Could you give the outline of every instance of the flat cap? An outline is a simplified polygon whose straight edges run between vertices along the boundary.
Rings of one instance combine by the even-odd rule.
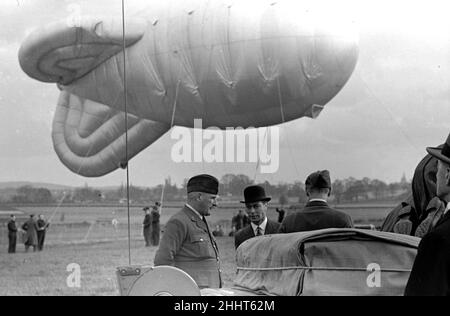
[[[326,188],[331,189],[331,183],[330,174],[328,170],[323,170],[321,171],[317,171],[308,176],[305,183],[306,189],[316,188],[317,189],[324,189]]]
[[[210,175],[204,174],[203,175],[199,175],[192,178],[188,181],[187,188],[187,192],[188,194],[192,192],[201,192],[216,195],[218,194],[219,185],[219,181],[214,177]]]

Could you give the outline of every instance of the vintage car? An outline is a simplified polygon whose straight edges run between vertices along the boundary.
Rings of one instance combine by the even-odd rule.
[[[171,267],[130,267],[117,269],[121,295],[142,295],[237,296],[267,295],[284,296],[324,296],[335,295],[340,296],[361,295],[374,296],[383,295],[396,296],[403,295],[417,251],[420,239],[415,237],[360,229],[327,229],[315,231],[297,233],[268,235],[250,239],[243,243],[237,250],[236,256],[237,264],[237,273],[233,287],[218,289],[198,289],[193,279],[181,270]]]

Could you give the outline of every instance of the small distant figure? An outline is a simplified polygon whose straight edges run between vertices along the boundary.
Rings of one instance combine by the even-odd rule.
[[[61,223],[64,223],[65,221],[65,213],[63,213],[65,212],[61,213],[60,220]]]
[[[114,230],[117,232],[118,230],[119,221],[115,218],[114,218],[111,223]]]
[[[18,230],[16,223],[16,217],[13,215],[11,215],[11,218],[7,225],[8,229],[8,237],[9,243],[8,252],[9,254],[13,254],[16,253],[17,238],[17,234]]]
[[[276,212],[278,213],[278,222],[281,223],[282,223],[283,219],[284,221],[285,215],[285,211],[284,209],[276,208]]]
[[[46,221],[44,216],[39,214],[37,222],[37,227],[38,247],[37,245],[38,251],[43,251],[45,242],[46,232],[50,224],[50,223]]]
[[[213,236],[218,237],[223,237],[225,235],[224,231],[222,227],[222,225],[216,225],[216,227],[214,231],[212,232]]]
[[[160,202],[156,202],[152,209],[151,214],[151,243],[152,246],[159,246],[160,238],[160,224],[161,208],[161,204]]]
[[[151,227],[152,221],[150,209],[149,207],[144,207],[143,210],[145,213],[145,215],[143,223],[143,234],[145,242],[145,247],[150,247],[151,245]]]
[[[30,215],[30,217],[28,221],[22,226],[22,230],[26,231],[25,238],[25,243],[24,241],[26,253],[27,252],[28,252],[30,247],[32,247],[34,252],[36,252],[38,244],[38,237],[37,233],[38,231],[38,227],[37,223],[35,219],[35,215]]]

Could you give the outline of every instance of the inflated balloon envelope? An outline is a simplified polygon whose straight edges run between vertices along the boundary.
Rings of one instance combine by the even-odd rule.
[[[98,177],[113,171],[153,143],[169,130],[172,125],[193,127],[195,119],[202,119],[203,127],[261,127],[275,125],[303,117],[316,117],[327,103],[339,92],[348,80],[356,65],[358,51],[355,31],[346,26],[350,21],[338,12],[327,15],[323,8],[314,9],[313,1],[244,1],[171,0],[149,3],[149,8],[138,16],[126,18],[124,35],[121,18],[85,18],[52,23],[32,33],[24,42],[19,53],[20,66],[31,77],[41,81],[58,83],[61,93],[53,125],[53,138],[55,150],[63,163],[75,173],[89,177]],[[128,127],[129,150],[126,154],[125,131]],[[125,90],[128,98],[127,114],[125,114]],[[124,52],[126,64],[126,82],[124,71]]]

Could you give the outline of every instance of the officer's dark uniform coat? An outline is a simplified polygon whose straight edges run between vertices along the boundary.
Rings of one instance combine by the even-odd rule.
[[[220,263],[218,249],[216,242],[207,225],[200,217],[187,207],[184,207],[181,211],[174,215],[166,224],[159,248],[156,254],[154,262],[155,266],[167,265],[174,266],[183,270],[189,274],[196,282],[200,288],[221,288],[221,278]]]

